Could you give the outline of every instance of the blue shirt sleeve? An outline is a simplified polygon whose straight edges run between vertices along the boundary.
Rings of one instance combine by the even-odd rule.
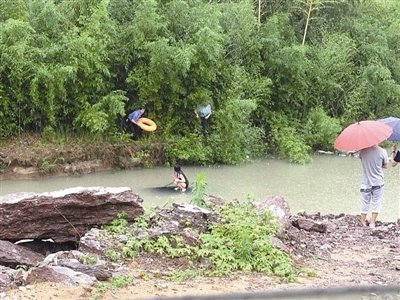
[[[128,115],[128,119],[132,121],[132,120],[136,121],[140,118],[142,114],[140,110],[135,110],[135,111]]]

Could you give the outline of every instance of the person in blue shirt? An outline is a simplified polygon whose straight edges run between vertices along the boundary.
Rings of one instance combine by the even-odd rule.
[[[145,108],[141,107],[140,107],[128,115],[128,117],[126,121],[128,125],[129,130],[131,131],[133,135],[133,139],[137,139],[140,137],[141,131],[140,127],[138,126],[137,121],[141,118],[145,111]]]
[[[208,133],[209,123],[209,119],[212,113],[211,106],[210,104],[206,103],[202,103],[195,111],[196,118],[200,118],[202,131],[203,134],[207,134]]]

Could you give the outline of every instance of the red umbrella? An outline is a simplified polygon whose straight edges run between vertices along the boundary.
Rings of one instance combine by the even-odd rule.
[[[339,134],[334,143],[334,147],[339,150],[348,151],[356,151],[376,145],[385,140],[390,136],[393,130],[390,126],[378,121],[368,120],[364,121],[360,121],[351,125],[347,127]]]

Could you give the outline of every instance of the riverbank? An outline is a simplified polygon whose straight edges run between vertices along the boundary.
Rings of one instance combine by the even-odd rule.
[[[108,141],[100,140],[90,137],[77,137],[69,136],[52,141],[48,141],[35,134],[28,134],[12,138],[5,140],[0,140],[0,180],[11,179],[24,179],[35,178],[43,176],[70,176],[86,174],[115,169],[128,169],[138,167],[147,167],[165,164],[162,144],[158,143],[150,143],[146,141],[135,142],[128,139],[125,143],[123,140],[112,143]]]

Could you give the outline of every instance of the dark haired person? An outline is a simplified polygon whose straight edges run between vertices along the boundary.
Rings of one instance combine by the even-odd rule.
[[[137,121],[141,118],[145,111],[146,110],[142,107],[140,107],[128,115],[127,122],[129,130],[131,131],[133,135],[133,139],[138,139],[140,136],[141,132],[141,128],[138,126]]]
[[[183,171],[182,171],[180,166],[174,166],[174,173],[172,174],[173,182],[176,187],[175,186],[175,190],[185,192],[189,185],[189,181]]]

